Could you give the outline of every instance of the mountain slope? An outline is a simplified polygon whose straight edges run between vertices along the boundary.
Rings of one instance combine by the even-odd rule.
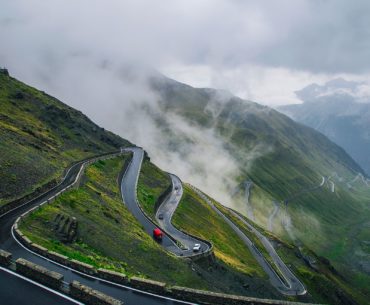
[[[337,95],[328,96],[301,104],[282,106],[277,109],[288,115],[295,120],[313,128],[321,132],[333,141],[344,148],[362,167],[369,176],[370,172],[370,136],[369,132],[370,128],[370,104],[366,103],[358,103],[351,97],[347,95]]]
[[[368,266],[370,253],[363,251],[363,243],[370,241],[370,233],[365,233],[370,213],[368,202],[369,190],[349,190],[345,184],[335,181],[334,193],[329,178],[334,172],[339,176],[350,180],[358,173],[364,173],[360,166],[341,148],[316,131],[295,122],[286,116],[270,108],[251,102],[242,100],[227,93],[209,89],[197,89],[163,77],[151,78],[152,89],[159,95],[158,106],[162,111],[150,112],[162,135],[161,144],[168,154],[176,153],[180,156],[177,158],[193,164],[190,171],[206,180],[221,182],[213,185],[224,187],[224,192],[229,194],[229,201],[221,200],[222,202],[233,206],[263,227],[268,228],[271,218],[274,233],[299,245],[305,244],[318,253],[328,258],[341,270],[351,274],[351,280],[362,288],[365,293],[370,293],[365,284],[370,282],[369,270],[362,266]],[[217,198],[220,189],[201,182],[198,185]],[[218,156],[226,156],[235,166],[232,171],[228,171],[228,164],[219,166]],[[201,166],[205,162],[204,168],[218,166],[219,171],[210,175]],[[351,244],[345,242],[351,230],[351,236],[359,233],[361,238],[355,238]],[[249,182],[252,188],[247,192],[243,189]],[[218,154],[214,153],[213,143],[217,143]],[[359,256],[353,259],[354,250]],[[207,138],[211,133],[213,142]],[[189,157],[195,150],[196,156]],[[356,259],[363,263],[357,264]]]
[[[76,160],[98,153],[116,150],[121,146],[127,146],[129,142],[103,129],[95,124],[80,112],[66,105],[54,98],[44,93],[26,85],[9,76],[7,70],[2,69],[0,73],[0,104],[1,108],[0,117],[0,205],[3,205],[26,194],[46,184],[52,185],[67,165]]]
[[[249,202],[254,205],[256,221],[264,227],[273,199],[281,200],[306,183],[316,184],[322,174],[335,168],[339,175],[350,175],[348,167],[360,169],[342,150],[322,136],[265,107],[233,98],[221,101],[214,98],[217,91],[206,89],[196,89],[164,79],[165,83],[155,83],[158,94],[163,95],[159,105],[163,111],[151,113],[162,133],[164,150],[181,152],[185,158],[193,148],[198,135],[208,137],[207,132],[212,128],[214,135],[209,138],[224,143],[222,147],[240,168],[234,177],[241,185],[247,181],[253,181]],[[3,176],[5,183],[10,185],[12,180],[9,174],[16,173],[20,180],[30,178],[29,189],[35,188],[45,175],[47,179],[57,176],[63,166],[72,161],[102,151],[112,150],[129,143],[99,128],[79,112],[46,95],[11,78],[4,71],[1,76],[1,135],[4,145],[0,147],[2,166],[10,164],[8,174]],[[66,251],[76,259],[87,260],[97,266],[122,268],[133,273],[141,272],[134,267],[140,265],[141,255],[133,256],[126,252],[112,250],[115,246],[124,247],[124,243],[115,242],[116,235],[135,247],[139,237],[151,243],[151,247],[159,249],[142,231],[137,223],[132,225],[122,209],[117,191],[111,191],[123,162],[117,160],[110,162],[98,162],[91,167],[82,188],[63,195],[56,205],[50,205],[38,214],[45,212],[50,219],[33,217],[30,221],[37,223],[28,227],[30,236],[57,251]],[[304,243],[333,259],[337,266],[349,269],[347,277],[354,274],[350,268],[362,267],[346,262],[348,251],[364,244],[368,237],[365,225],[369,214],[358,193],[349,193],[339,185],[334,196],[328,187],[293,201],[287,208],[293,223],[292,231],[295,235],[294,241]],[[259,285],[266,282],[258,273],[258,269],[250,263],[248,253],[244,253],[237,259],[231,259],[236,248],[225,245],[229,235],[222,224],[210,214],[199,212],[192,216],[193,211],[206,211],[200,199],[191,190],[180,206],[177,221],[180,226],[198,229],[193,223],[206,223],[197,231],[211,240],[218,240],[220,267],[214,269],[202,265],[198,270],[205,288],[217,283],[220,291],[276,296],[276,291]],[[289,257],[297,271],[312,288],[316,300],[341,300],[342,289],[351,296],[364,294],[368,293],[368,277],[363,273],[348,279],[358,285],[356,294],[346,283],[326,259],[310,254],[316,260],[320,270],[316,271],[306,263],[300,252],[303,248],[293,247],[274,239],[280,249]],[[60,210],[72,217],[77,212],[84,237],[67,250],[60,242],[55,243],[55,232],[50,232],[51,221]],[[153,178],[143,179],[139,186],[146,184],[146,189],[139,191],[151,206],[161,191],[154,188],[166,188],[165,174],[153,166],[148,166],[147,176],[152,175],[164,183],[153,183]],[[216,166],[217,157],[209,154],[212,145],[220,143],[210,142],[203,153],[208,159],[207,168]],[[91,232],[93,227],[100,230],[99,237],[105,240],[104,234],[109,234],[110,242],[98,242]],[[172,129],[170,118],[181,119],[182,129]],[[180,272],[179,277],[184,276],[182,283],[198,284],[191,280],[192,275]],[[277,221],[275,233],[287,238],[286,225],[279,229]],[[156,271],[148,259],[145,273],[156,276]],[[235,202],[242,211],[243,198],[235,191]],[[175,282],[177,274],[167,274],[165,269],[162,277]],[[321,227],[306,228],[313,222],[308,213],[313,215]],[[207,222],[217,224],[217,234],[208,230]],[[231,282],[239,283],[225,288],[225,269]],[[134,234],[128,236],[120,234],[127,226]],[[351,235],[351,244],[342,246],[339,242],[344,240]],[[134,251],[145,251],[147,244],[140,245]],[[115,265],[117,259],[126,261],[128,265]],[[171,261],[171,268],[186,267]],[[20,195],[25,191],[20,186],[14,192]],[[311,279],[320,279],[320,284],[310,283]],[[323,295],[320,291],[322,287],[328,287]],[[107,224],[112,230],[103,230]],[[166,85],[175,86],[169,91]],[[254,154],[253,158],[248,155],[252,150]],[[354,219],[352,223],[345,218]],[[296,129],[301,134],[295,135]],[[22,170],[16,171],[18,165]],[[224,173],[220,171],[221,180]],[[87,241],[90,247],[82,242]],[[262,292],[254,287],[259,286]]]

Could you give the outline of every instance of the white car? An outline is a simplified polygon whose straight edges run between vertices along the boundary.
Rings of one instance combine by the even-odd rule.
[[[195,244],[193,248],[194,253],[195,252],[198,252],[200,250],[201,246],[200,244]]]

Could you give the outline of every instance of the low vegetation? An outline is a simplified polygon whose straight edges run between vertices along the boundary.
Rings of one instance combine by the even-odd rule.
[[[262,273],[254,273],[252,269],[244,268],[237,269],[233,266],[220,260],[210,265],[206,262],[193,263],[189,260],[177,258],[165,251],[162,247],[143,231],[141,226],[126,208],[120,196],[117,178],[127,157],[97,162],[87,168],[80,187],[62,194],[56,201],[31,214],[22,224],[21,229],[31,240],[49,249],[70,257],[95,266],[122,272],[130,276],[140,276],[166,282],[170,284],[232,293],[271,297],[278,297],[266,281],[260,277]],[[77,238],[71,242],[66,242],[62,240],[56,226],[57,215],[64,215],[68,218],[75,217],[77,222]],[[154,168],[148,164],[148,168]]]
[[[159,198],[172,184],[169,175],[162,171],[156,166],[152,163],[146,158],[143,162],[141,171],[138,182],[138,199],[142,207],[146,214],[154,219],[155,215],[155,206]]]
[[[331,265],[330,261],[322,257],[317,256],[313,251],[303,247],[297,247],[287,243],[259,227],[255,227],[271,240],[280,256],[293,272],[303,281],[309,292],[307,298],[311,298],[317,302],[328,304],[348,305],[353,304],[366,304],[366,288],[361,292],[356,289],[346,280],[345,275],[340,273]],[[210,220],[202,216],[205,209],[209,209],[206,214],[209,212],[213,212],[212,220],[219,215],[212,211],[206,203],[193,192],[191,188],[186,188],[185,195],[175,215],[174,221],[179,227],[187,230],[195,234],[201,234],[203,238],[213,239],[216,250],[219,243],[215,237],[214,230],[207,230],[203,228],[212,228]],[[251,233],[246,225],[230,213],[230,211],[217,202],[210,198],[216,206],[236,224],[253,242],[256,246],[270,262],[272,261],[262,245],[255,235]],[[190,218],[186,216],[193,211]],[[189,198],[189,192],[193,194]],[[237,247],[237,245],[233,245],[233,249]],[[246,221],[250,220],[244,217]],[[242,248],[237,251],[243,251]]]
[[[215,143],[221,142],[223,149],[218,148],[218,152],[221,157],[226,153],[236,164],[235,178],[230,173],[226,176],[222,174],[223,170],[220,166],[220,175],[213,175],[218,188],[224,179],[233,179],[242,185],[247,181],[253,181],[251,200],[254,211],[255,221],[264,228],[269,228],[268,219],[275,207],[272,201],[278,201],[282,206],[274,224],[274,233],[288,242],[306,246],[320,255],[329,259],[337,269],[346,274],[354,287],[367,287],[367,295],[370,296],[370,279],[369,252],[363,251],[364,246],[370,242],[369,224],[370,210],[369,206],[370,188],[368,188],[366,197],[355,194],[353,189],[336,182],[335,194],[327,188],[290,200],[287,209],[289,220],[291,224],[289,233],[280,225],[283,217],[287,218],[285,212],[284,200],[305,189],[320,184],[323,176],[331,176],[335,173],[349,181],[363,171],[345,151],[317,131],[295,122],[284,115],[270,108],[211,89],[194,88],[163,77],[152,85],[160,97],[159,105],[165,114],[157,121],[165,139],[161,145],[172,153],[177,153],[181,156],[195,147],[202,147],[206,154],[208,147],[202,142],[202,138],[195,137],[190,130],[202,131],[205,135],[210,132],[215,135]],[[241,191],[238,196],[233,197],[229,203],[242,212],[246,213],[245,193]],[[169,119],[173,116],[191,126],[191,129],[179,129],[174,132]],[[217,163],[209,159],[207,166],[215,170]],[[234,193],[233,185],[229,192]],[[194,165],[193,170],[198,170]]]
[[[35,89],[24,84],[9,76],[3,70],[0,74],[0,103],[1,107],[0,118],[0,206],[31,192],[45,184],[54,180],[54,183],[62,174],[64,169],[73,162],[99,153],[117,150],[121,146],[128,146],[129,142],[101,128],[88,119],[85,115],[41,91]]]

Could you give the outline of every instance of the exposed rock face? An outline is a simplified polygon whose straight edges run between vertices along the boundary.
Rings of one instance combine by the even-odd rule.
[[[78,223],[76,218],[61,214],[57,214],[54,220],[53,221],[54,229],[59,240],[64,243],[70,243],[76,240],[77,235]]]
[[[5,68],[0,68],[0,73],[5,75],[8,76],[9,76],[9,73],[7,69]]]

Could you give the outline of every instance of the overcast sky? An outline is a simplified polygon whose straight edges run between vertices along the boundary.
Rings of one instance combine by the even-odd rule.
[[[52,86],[56,79],[63,79],[62,75],[69,75],[82,61],[87,73],[91,72],[91,65],[119,65],[128,61],[137,61],[150,65],[171,77],[198,87],[214,87],[228,90],[242,97],[272,105],[297,102],[294,92],[313,82],[322,83],[339,76],[352,80],[367,81],[370,73],[370,0],[276,0],[233,0],[169,0],[153,1],[135,0],[131,1],[119,0],[0,0],[0,65],[8,67],[13,75],[54,94],[64,95]]]

